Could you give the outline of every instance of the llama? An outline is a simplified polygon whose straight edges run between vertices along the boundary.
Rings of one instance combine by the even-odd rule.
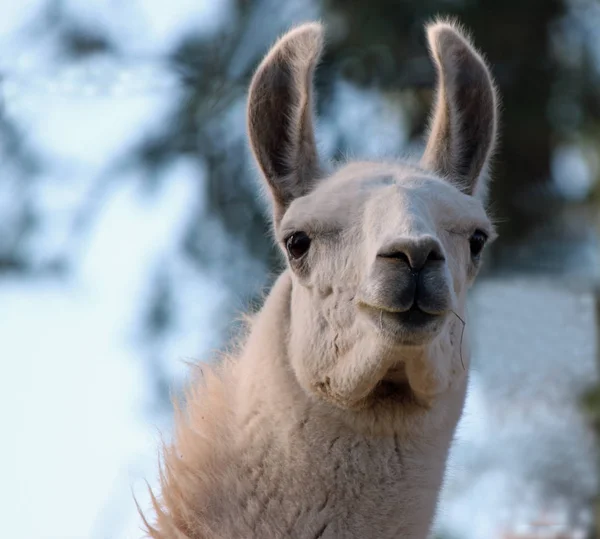
[[[487,65],[461,29],[453,22],[437,21],[426,27],[430,51],[438,73],[437,93],[427,145],[420,162],[350,162],[329,175],[320,168],[313,128],[313,73],[323,48],[323,28],[318,22],[299,25],[278,40],[259,66],[250,85],[247,120],[251,148],[271,198],[273,233],[287,260],[287,269],[279,276],[259,313],[250,322],[247,336],[237,356],[225,359],[215,367],[204,367],[188,392],[184,410],[177,410],[174,441],[164,448],[160,497],[152,498],[157,521],[145,525],[150,536],[157,539],[340,538],[426,538],[433,520],[450,444],[465,401],[470,354],[465,329],[466,292],[475,279],[485,243],[496,235],[484,208],[487,170],[496,139],[496,92]]]

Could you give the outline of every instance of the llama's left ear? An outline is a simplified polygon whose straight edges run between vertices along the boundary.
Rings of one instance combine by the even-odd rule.
[[[497,126],[497,97],[493,81],[485,62],[462,31],[454,24],[446,22],[437,22],[426,27],[431,56],[436,66],[438,75],[437,94],[428,142],[422,160],[423,166],[446,177],[467,194],[480,195],[485,193],[486,187],[482,178],[485,174],[487,165],[495,146]]]
[[[247,116],[248,130],[252,151],[269,187],[273,202],[274,223],[277,227],[290,203],[296,198],[310,192],[319,173],[319,167],[313,125],[313,73],[323,47],[323,27],[318,23],[306,23],[288,32],[273,46],[256,71],[250,87]]]

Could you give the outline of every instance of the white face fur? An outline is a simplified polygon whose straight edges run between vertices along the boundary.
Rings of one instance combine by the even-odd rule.
[[[310,23],[294,29],[276,43],[257,70],[250,89],[248,123],[252,149],[273,199],[273,222],[276,238],[287,258],[292,277],[292,322],[291,335],[292,365],[301,384],[312,391],[322,386],[344,356],[352,355],[357,362],[373,356],[383,372],[393,368],[398,357],[435,347],[450,335],[453,320],[464,318],[465,294],[477,274],[483,247],[495,235],[481,200],[486,190],[482,179],[496,139],[496,95],[487,66],[462,32],[452,24],[441,22],[427,27],[432,57],[438,70],[437,98],[426,151],[419,164],[363,162],[350,163],[329,176],[324,176],[319,166],[312,124],[312,74],[322,49],[322,27]],[[367,385],[344,404],[351,404],[366,397]]]
[[[305,294],[308,298],[301,303],[319,308],[322,299],[332,294],[337,309],[349,310],[352,315],[369,321],[377,335],[394,343],[411,345],[426,344],[441,331],[451,311],[463,311],[465,292],[477,274],[484,245],[495,233],[479,200],[463,193],[447,182],[416,168],[400,164],[355,163],[346,166],[331,177],[320,181],[314,191],[294,201],[284,215],[276,236],[284,249],[294,277],[296,295]]]

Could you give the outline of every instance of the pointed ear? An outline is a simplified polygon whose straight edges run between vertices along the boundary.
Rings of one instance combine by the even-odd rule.
[[[296,198],[304,195],[310,191],[319,173],[319,167],[313,127],[313,73],[323,47],[323,27],[317,23],[306,23],[292,30],[285,35],[273,46],[256,71],[250,87],[247,116],[248,131],[252,151],[272,195],[275,227],[277,226],[290,203]]]
[[[422,162],[423,166],[446,177],[464,192],[472,195],[485,193],[486,187],[482,179],[495,145],[497,125],[497,97],[493,81],[485,62],[462,31],[455,24],[448,22],[437,22],[426,27],[431,56],[436,66],[438,79],[436,101],[430,127],[430,134]]]

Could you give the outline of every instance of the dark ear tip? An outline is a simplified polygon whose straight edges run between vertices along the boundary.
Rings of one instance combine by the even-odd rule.
[[[470,45],[470,40],[467,33],[458,21],[451,19],[437,19],[426,25],[426,31],[428,40],[432,46],[449,42],[457,42]]]
[[[286,70],[291,73],[309,73],[318,61],[324,46],[324,26],[318,22],[308,22],[297,26],[280,37],[270,49],[256,70],[250,85],[249,107],[254,101],[255,94],[261,93],[258,89],[266,77],[270,77],[273,71]]]
[[[458,54],[465,53],[477,59],[485,66],[485,62],[474,46],[466,30],[457,22],[451,19],[439,19],[425,26],[429,45],[433,58],[439,63],[445,63],[445,61],[454,57]]]
[[[289,30],[289,31],[280,38],[279,42],[297,41],[318,47],[322,45],[324,33],[324,28],[323,24],[317,21],[312,21],[310,22],[302,23]]]
[[[307,22],[299,25],[289,31],[279,38],[263,62],[264,65],[275,57],[295,63],[310,64],[315,62],[321,54],[324,44],[324,28],[322,24],[318,22]]]
[[[470,83],[477,83],[480,88],[491,94],[491,99],[496,107],[496,92],[493,79],[486,61],[483,56],[473,44],[467,31],[456,21],[449,19],[434,21],[426,27],[428,41],[432,58],[448,84],[461,79]]]

